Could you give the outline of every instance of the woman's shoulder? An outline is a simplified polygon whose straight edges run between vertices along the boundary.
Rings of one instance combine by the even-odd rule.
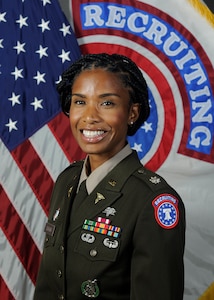
[[[79,173],[82,168],[84,161],[85,160],[80,160],[82,161],[75,161],[72,163],[60,173],[57,179],[57,181],[62,180],[64,179],[62,178],[69,178],[71,176],[75,176],[75,174],[79,174]]]
[[[144,186],[146,185],[148,189],[152,190],[153,191],[158,191],[164,189],[173,189],[163,177],[157,173],[154,172],[148,169],[142,165],[133,173],[133,176],[138,179],[141,183],[142,185],[142,181]]]

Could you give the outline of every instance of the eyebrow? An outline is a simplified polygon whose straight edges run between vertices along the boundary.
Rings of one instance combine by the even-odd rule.
[[[113,96],[120,97],[118,94],[114,93],[106,93],[102,94],[98,97],[102,98],[109,97],[109,96]],[[83,98],[86,98],[87,96],[82,94],[76,93],[72,94],[71,93],[71,97],[76,96]]]

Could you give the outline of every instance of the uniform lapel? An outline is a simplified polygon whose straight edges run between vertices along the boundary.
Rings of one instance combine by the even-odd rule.
[[[90,195],[84,201],[76,212],[74,217],[75,219],[74,225],[71,232],[75,231],[77,229],[83,225],[85,219],[93,219],[108,207],[112,206],[112,204],[119,199],[121,195],[121,191],[128,177],[137,169],[141,166],[139,161],[135,152],[134,152],[122,161],[101,181]]]

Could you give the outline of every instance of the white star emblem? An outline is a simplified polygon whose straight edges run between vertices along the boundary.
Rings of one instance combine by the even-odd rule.
[[[12,102],[12,106],[15,106],[15,104],[21,104],[19,100],[20,96],[21,95],[15,95],[14,91],[12,94],[12,97],[7,99]]]
[[[5,18],[6,12],[2,13],[0,13],[0,22],[6,22],[6,19]]]
[[[30,104],[34,106],[34,111],[37,111],[38,107],[39,108],[43,109],[43,105],[42,107],[41,103],[43,100],[44,99],[39,99],[41,100],[37,99],[37,97],[35,97],[34,100],[35,101]]]
[[[36,53],[39,53],[40,59],[44,56],[48,56],[47,52],[48,48],[49,47],[43,48],[42,45],[40,45],[39,50],[36,51]]]
[[[145,122],[143,126],[140,127],[145,130],[146,134],[148,131],[152,131],[152,123],[149,123]]]
[[[133,145],[132,149],[138,152],[142,152],[142,144],[140,144],[134,143],[134,147]]]
[[[13,48],[17,50],[17,54],[20,54],[20,52],[26,52],[24,48],[25,44],[26,43],[21,44],[18,40],[17,42],[17,45],[13,47]]]
[[[42,19],[41,22],[42,23],[37,26],[42,28],[42,32],[44,32],[46,30],[50,30],[49,26],[47,25],[51,22],[50,21],[46,21],[46,23],[44,19]]]
[[[18,69],[16,66],[14,72],[10,73],[15,76],[15,80],[17,80],[19,78],[23,78],[23,77],[22,73],[23,69]]]
[[[64,24],[63,22],[63,27],[58,30],[62,31],[64,38],[67,34],[71,34],[70,29],[70,25],[66,26],[65,22]]]
[[[46,82],[44,78],[45,74],[44,72],[43,74],[38,71],[37,70],[37,75],[33,77],[36,81],[37,79],[37,85],[41,84],[40,83],[40,82],[44,82],[45,83]]]
[[[70,51],[66,52],[65,53],[64,49],[62,49],[62,54],[58,55],[58,58],[59,56],[62,60],[62,64],[63,63],[67,60],[70,61],[69,55],[70,53]]]
[[[12,119],[9,119],[9,122],[6,124],[4,125],[7,126],[9,128],[9,132],[11,132],[13,130],[18,130],[18,128],[16,126],[17,121],[12,121]]]
[[[24,16],[20,15],[18,20],[16,20],[16,23],[19,23],[20,29],[24,26],[28,26],[27,22],[25,21],[29,18],[27,17],[23,18],[23,17]]]
[[[0,39],[0,48],[4,48],[2,43],[3,41],[3,39]]]
[[[50,0],[42,0],[43,4],[44,7],[46,4],[51,4]]]

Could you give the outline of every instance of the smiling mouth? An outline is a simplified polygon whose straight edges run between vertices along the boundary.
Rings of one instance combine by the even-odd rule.
[[[100,130],[93,131],[91,130],[83,130],[82,132],[85,137],[88,138],[94,138],[101,137],[105,132],[106,131]]]
[[[98,143],[105,138],[107,131],[101,130],[82,130],[83,140],[88,143],[92,143],[94,144]]]

